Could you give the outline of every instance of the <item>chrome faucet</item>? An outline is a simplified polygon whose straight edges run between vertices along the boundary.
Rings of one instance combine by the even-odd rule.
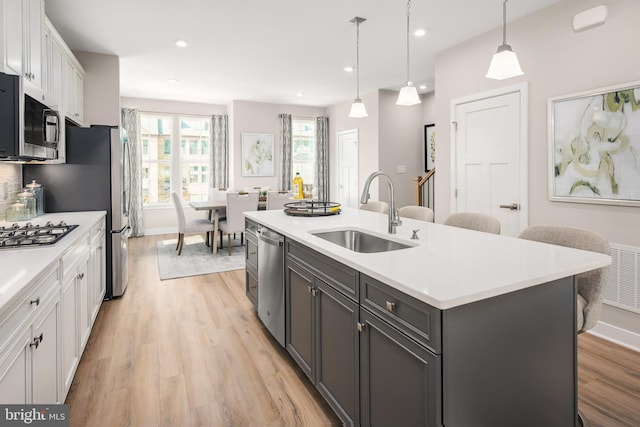
[[[379,176],[385,177],[388,183],[389,189],[389,195],[390,199],[388,215],[388,234],[396,234],[396,227],[402,224],[395,206],[393,183],[390,176],[383,172],[379,171],[371,174],[366,180],[361,198],[360,203],[365,204],[367,203],[370,197],[369,190],[372,180]]]

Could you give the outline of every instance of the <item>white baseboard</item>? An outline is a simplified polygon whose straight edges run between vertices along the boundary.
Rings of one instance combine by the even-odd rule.
[[[617,327],[603,322],[598,322],[595,327],[588,331],[587,332],[635,351],[640,352],[640,334]]]

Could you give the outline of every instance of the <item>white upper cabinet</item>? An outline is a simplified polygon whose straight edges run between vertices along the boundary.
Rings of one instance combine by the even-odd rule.
[[[83,123],[83,92],[84,70],[64,41],[46,17],[44,0],[0,0],[0,72],[22,76],[24,91],[45,104],[64,113],[66,117],[80,125]]]
[[[37,89],[42,90],[44,81],[43,68],[43,41],[44,19],[44,0],[23,0],[23,21],[24,25],[23,30],[23,74],[25,81],[31,84]]]
[[[83,123],[83,92],[84,70],[73,56],[67,56],[65,63],[65,94],[64,103],[66,116],[73,121],[80,125]]]
[[[0,0],[2,7],[0,7],[2,30],[0,30],[0,53],[2,57],[2,72],[15,75],[22,75],[22,71],[23,33],[23,13],[22,0]]]

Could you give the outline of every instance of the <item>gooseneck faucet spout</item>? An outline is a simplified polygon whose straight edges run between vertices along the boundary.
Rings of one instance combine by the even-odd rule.
[[[373,173],[366,179],[361,198],[360,203],[365,204],[367,203],[370,197],[369,190],[371,183],[376,177],[380,176],[385,177],[389,187],[389,199],[390,197],[388,216],[388,234],[396,234],[396,227],[403,224],[399,218],[397,210],[395,206],[394,191],[393,183],[390,177],[386,173],[379,171]]]

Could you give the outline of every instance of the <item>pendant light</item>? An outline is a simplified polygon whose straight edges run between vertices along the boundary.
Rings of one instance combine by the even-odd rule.
[[[367,19],[355,16],[350,22],[356,23],[356,69],[357,91],[356,97],[353,102],[350,110],[349,117],[356,118],[362,118],[368,116],[365,106],[359,96],[359,24],[365,21]]]
[[[409,46],[409,41],[410,37],[409,33],[410,29],[410,8],[411,0],[408,0],[407,5],[407,32],[406,36],[407,44],[407,76],[406,85],[401,88],[396,104],[398,105],[409,106],[417,104],[421,102],[421,101],[418,95],[417,90],[409,78],[410,59]]]
[[[507,0],[504,0],[503,5],[503,44],[499,46],[496,52],[493,56],[486,77],[489,78],[500,80],[517,76],[522,75],[523,72],[520,66],[515,52],[512,51],[511,46],[506,43],[506,6]]]

